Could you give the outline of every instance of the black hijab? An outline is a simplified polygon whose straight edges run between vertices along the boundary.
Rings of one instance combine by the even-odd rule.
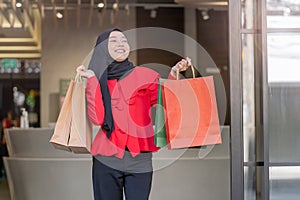
[[[112,29],[104,32],[98,36],[96,44],[89,64],[88,68],[93,70],[99,81],[104,107],[105,112],[103,126],[102,124],[102,128],[106,133],[108,138],[110,138],[111,134],[114,129],[114,122],[112,112],[111,102],[111,98],[107,83],[107,80],[116,79],[120,80],[118,79],[129,71],[133,69],[133,63],[129,62],[128,58],[121,62],[115,61],[110,55],[108,49],[108,39],[111,32],[116,31],[122,32],[118,29]]]

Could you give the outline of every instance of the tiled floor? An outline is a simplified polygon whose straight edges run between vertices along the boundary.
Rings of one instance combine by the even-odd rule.
[[[6,180],[4,179],[0,179],[0,199],[3,200],[8,200],[12,199],[10,197],[8,185]]]

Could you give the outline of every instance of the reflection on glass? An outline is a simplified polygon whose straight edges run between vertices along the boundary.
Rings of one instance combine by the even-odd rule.
[[[255,1],[251,0],[241,0],[241,7],[242,5],[241,12],[241,27],[244,29],[252,29],[254,26],[254,15],[255,17],[254,10],[255,6]]]
[[[244,150],[244,162],[255,163],[255,106],[254,83],[254,57],[255,53],[254,42],[254,34],[242,34],[242,66],[243,72],[242,70],[243,84],[243,128]],[[255,176],[255,166],[250,167],[246,166],[244,168],[244,194],[245,200],[252,200],[256,199]]]
[[[268,28],[299,28],[300,26],[300,1],[298,0],[267,0],[267,24]]]
[[[289,200],[298,200],[300,195],[300,167],[298,166],[291,166],[287,167],[270,167],[269,171],[270,183],[270,199],[273,200],[277,199],[280,200],[284,199]]]

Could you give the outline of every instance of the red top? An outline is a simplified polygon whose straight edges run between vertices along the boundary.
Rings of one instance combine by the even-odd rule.
[[[126,146],[134,157],[142,151],[155,152],[160,148],[154,145],[154,132],[151,117],[151,106],[155,105],[157,101],[158,85],[157,85],[160,75],[156,72],[148,68],[142,67],[135,67],[131,73],[124,78],[118,81],[116,79],[108,80],[108,87],[111,95],[112,113],[113,115],[115,128],[108,140],[105,134],[101,128],[95,138],[92,145],[91,154],[94,155],[115,156],[119,158],[123,157]],[[93,124],[102,126],[104,119],[104,109],[99,81],[97,80],[96,75],[87,79],[86,92],[88,107],[88,114],[90,119]],[[170,74],[169,79],[174,79]]]

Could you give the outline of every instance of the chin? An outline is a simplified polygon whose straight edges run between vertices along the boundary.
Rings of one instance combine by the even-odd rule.
[[[121,62],[127,59],[128,57],[128,55],[123,55],[119,56],[115,59],[117,62]]]
[[[124,58],[120,58],[114,59],[118,62],[122,62],[128,57]]]

